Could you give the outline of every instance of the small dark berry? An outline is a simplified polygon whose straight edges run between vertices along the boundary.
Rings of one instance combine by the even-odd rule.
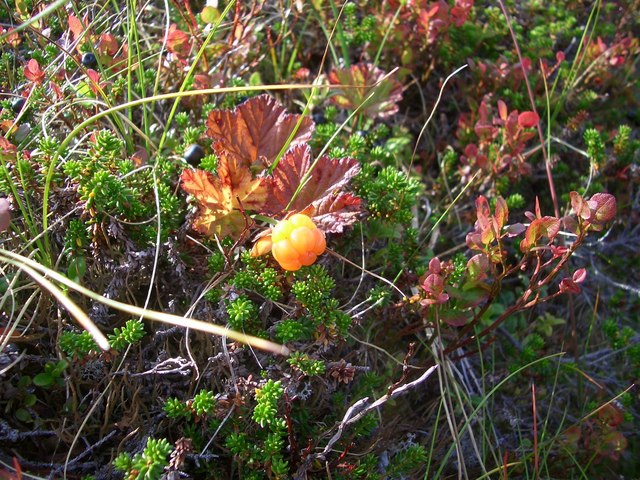
[[[317,125],[325,123],[326,119],[325,118],[324,113],[320,112],[314,112],[312,115],[312,119],[315,124]]]
[[[82,65],[87,68],[93,68],[97,66],[97,60],[95,55],[91,52],[87,52],[83,54],[81,61]]]
[[[13,112],[17,114],[21,111],[24,106],[26,102],[26,98],[19,96],[21,97],[15,97],[12,101],[11,105]]]
[[[185,149],[183,157],[188,164],[195,167],[199,165],[200,161],[204,158],[205,154],[204,150],[200,145],[196,144],[192,144]]]

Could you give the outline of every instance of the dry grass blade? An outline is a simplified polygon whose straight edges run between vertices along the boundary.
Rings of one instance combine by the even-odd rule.
[[[51,293],[67,308],[94,337],[101,347],[108,351],[108,341],[102,336],[104,343],[96,334],[102,335],[97,328],[85,314],[55,286],[43,277],[44,275],[88,297],[109,307],[144,318],[200,331],[223,337],[227,337],[233,340],[244,343],[256,348],[278,354],[285,355],[289,354],[289,348],[264,339],[231,330],[222,326],[197,320],[145,309],[106,298],[92,291],[81,286],[62,275],[37,263],[32,260],[17,254],[4,250],[0,250],[0,259],[6,262],[22,268]],[[35,272],[40,271],[42,275]]]

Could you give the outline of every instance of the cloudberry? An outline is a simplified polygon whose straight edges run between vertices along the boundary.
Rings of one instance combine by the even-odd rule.
[[[326,246],[324,234],[320,231],[309,217],[303,214],[295,214],[287,219],[281,221],[273,228],[272,235],[272,254],[284,270],[294,271],[300,269],[303,265],[308,266],[314,263],[319,255],[325,252]]]

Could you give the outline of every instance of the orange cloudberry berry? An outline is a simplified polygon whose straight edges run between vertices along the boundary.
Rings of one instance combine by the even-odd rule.
[[[324,235],[309,217],[303,214],[295,214],[287,219],[280,221],[273,229],[271,237],[272,243],[272,254],[284,270],[294,271],[300,269],[303,265],[308,266],[314,263],[319,255],[321,255],[326,250],[326,243]]]

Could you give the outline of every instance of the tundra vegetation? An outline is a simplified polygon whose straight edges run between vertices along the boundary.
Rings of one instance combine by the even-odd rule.
[[[640,404],[636,384],[640,376],[640,156],[639,21],[636,2],[534,0],[242,1],[99,2],[2,0],[0,8],[0,479],[194,479],[632,478],[640,471]]]

